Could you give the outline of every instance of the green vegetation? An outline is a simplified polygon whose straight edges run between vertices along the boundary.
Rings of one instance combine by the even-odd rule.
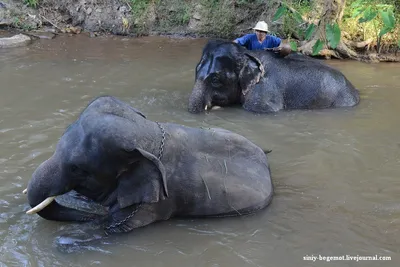
[[[24,0],[24,4],[27,4],[28,6],[36,8],[38,5],[38,1],[40,0]]]
[[[232,35],[235,25],[235,10],[234,6],[226,3],[226,1],[212,0],[202,0],[201,3],[203,7],[203,16],[205,21],[208,22],[202,25],[201,33],[206,34],[213,35],[217,35],[226,37],[230,37]]]
[[[235,29],[238,23],[242,22],[251,18],[253,19],[269,8],[270,4],[264,0],[238,0],[234,1],[220,0],[200,0],[199,2],[203,8],[202,9],[202,16],[205,23],[202,25],[200,33],[225,38],[233,38],[235,35]]]
[[[127,29],[128,31],[132,24],[133,25],[135,29],[136,32],[140,35],[148,31],[148,28],[145,22],[146,22],[147,13],[149,6],[155,1],[149,0],[129,0],[129,4],[131,8],[131,12],[133,16],[133,20],[132,22],[128,22],[128,21],[125,17],[123,20],[123,27]]]
[[[397,20],[395,16],[395,8],[394,1],[386,1],[388,4],[382,3],[385,1],[368,0],[370,1],[360,0],[356,0],[351,3],[350,7],[346,9],[346,22],[352,22],[356,21],[357,29],[351,29],[357,33],[362,33],[362,39],[375,39],[378,53],[381,51],[382,38],[387,37],[387,41],[395,41],[394,38],[399,39],[398,43],[400,48],[399,28],[398,30],[400,17],[398,6],[396,11],[397,15]]]
[[[161,1],[157,7],[156,6],[158,16],[157,16],[160,29],[164,31],[168,31],[169,29],[181,26],[187,26],[189,22],[191,14],[191,7],[187,1],[175,0],[170,0],[168,1]]]
[[[355,42],[360,42],[367,41],[370,47],[376,47],[376,52],[381,53],[384,42],[389,46],[400,48],[400,25],[399,21],[400,17],[400,3],[395,0],[348,0],[345,6],[340,7],[335,0],[327,1],[315,1],[303,1],[292,3],[292,1],[285,1],[281,3],[274,15],[272,20],[276,21],[282,18],[283,22],[283,33],[290,41],[291,46],[293,50],[297,50],[297,43],[292,38],[302,41],[315,41],[312,48],[312,54],[317,55],[324,47],[336,49],[340,43],[343,35],[346,34],[347,38]],[[322,5],[326,5],[321,14],[315,14],[315,10],[321,9]],[[332,7],[336,5],[336,10]]]
[[[155,1],[147,0],[128,0],[130,1],[130,5],[132,9],[131,11],[135,18],[139,18],[145,14],[150,4],[151,4]]]

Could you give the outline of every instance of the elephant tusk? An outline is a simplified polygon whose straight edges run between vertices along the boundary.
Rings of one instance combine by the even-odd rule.
[[[23,194],[27,194],[28,191],[27,188],[22,191]]]
[[[210,109],[213,110],[217,110],[222,108],[219,106],[214,106]]]
[[[208,107],[209,106],[205,105],[205,109],[207,112]]]
[[[26,212],[26,214],[34,214],[40,211],[49,205],[56,197],[57,196],[52,196],[47,198],[39,204]]]

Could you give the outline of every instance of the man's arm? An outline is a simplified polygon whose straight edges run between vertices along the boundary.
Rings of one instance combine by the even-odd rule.
[[[246,46],[250,36],[248,35],[250,34],[247,34],[243,36],[235,39],[235,40],[232,41],[236,43],[237,43],[242,46]]]
[[[280,47],[282,43],[282,41],[279,37],[273,36],[271,36],[272,38],[273,47]]]

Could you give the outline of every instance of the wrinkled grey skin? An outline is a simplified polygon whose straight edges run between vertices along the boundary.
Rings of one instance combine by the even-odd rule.
[[[105,96],[96,99],[88,105],[76,121],[67,128],[58,143],[54,154],[34,171],[28,186],[28,198],[30,206],[35,206],[49,196],[61,195],[73,190],[85,197],[108,208],[108,215],[101,217],[93,213],[69,208],[54,202],[38,213],[44,219],[62,221],[97,221],[102,223],[107,233],[128,232],[136,228],[173,217],[218,217],[242,215],[255,212],[268,206],[272,198],[273,190],[266,154],[257,146],[244,137],[226,130],[214,128],[208,129],[192,128],[170,123],[160,123],[165,132],[165,140],[161,158],[159,159],[162,136],[161,128],[154,122],[146,119],[144,115],[127,104],[113,97]]]
[[[267,113],[290,109],[310,109],[333,108],[354,106],[359,103],[359,93],[341,72],[317,60],[298,54],[292,53],[284,58],[269,51],[250,51],[235,43],[219,40],[210,40],[204,48],[202,56],[196,67],[195,83],[189,99],[188,110],[192,113],[204,112],[206,104],[209,109],[215,105],[219,106],[242,105],[245,110],[258,113]]]

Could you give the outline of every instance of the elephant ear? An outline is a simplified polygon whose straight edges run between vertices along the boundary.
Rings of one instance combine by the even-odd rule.
[[[137,147],[132,153],[139,153],[139,159],[129,165],[127,169],[118,176],[117,199],[121,209],[135,204],[146,203],[155,203],[168,197],[168,192],[166,178],[165,169],[161,161],[152,154]]]
[[[265,72],[264,67],[260,60],[256,57],[248,53],[244,53],[244,62],[239,74],[239,83],[243,95],[246,95],[251,88],[260,81],[260,79],[264,76]]]

